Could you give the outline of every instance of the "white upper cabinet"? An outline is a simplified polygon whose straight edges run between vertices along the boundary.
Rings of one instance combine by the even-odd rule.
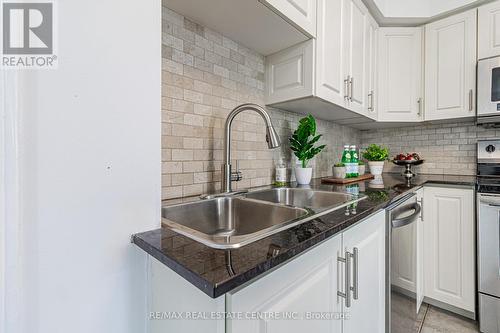
[[[377,96],[378,96],[377,82],[378,60],[378,25],[374,19],[369,15],[367,16],[366,33],[365,62],[365,93],[367,94],[366,111],[368,117],[375,120],[378,118]]]
[[[473,9],[457,15],[426,25],[425,62],[425,120],[449,119],[475,116],[476,59],[476,18],[477,10]]]
[[[286,110],[312,114],[322,119],[343,121],[354,119],[353,124],[359,122],[369,122],[376,118],[374,97],[369,93],[375,88],[376,64],[376,33],[378,26],[361,0],[317,0],[317,38],[291,47],[266,57],[266,75],[267,85],[266,104],[276,106]]]
[[[422,88],[422,28],[380,28],[379,33],[379,57],[378,87],[379,91],[378,96],[378,120],[390,122],[414,122],[423,120],[422,113],[423,104],[422,99],[423,95]]]
[[[344,65],[344,48],[342,47],[346,42],[347,38],[344,35],[343,22],[346,22],[347,12],[347,8],[346,4],[349,0],[330,1],[332,0],[318,0],[318,24],[317,35],[316,58],[316,66],[322,70],[316,71],[316,94],[323,99],[339,105],[344,105],[347,95],[347,87],[346,83],[347,75],[347,65]]]
[[[313,92],[313,74],[314,40],[310,40],[295,46],[287,49],[267,57],[266,64],[267,104],[311,96]]]
[[[168,0],[163,3],[170,9],[241,44],[263,55],[269,55],[309,39],[315,36],[315,30],[316,0],[271,0],[267,1],[249,0]]]
[[[496,56],[500,56],[500,1],[495,1],[495,2],[479,7],[478,12],[478,58],[480,59],[492,57]]]
[[[348,42],[345,58],[345,62],[348,67],[347,71],[348,77],[348,108],[360,114],[366,114],[367,109],[366,104],[368,98],[366,91],[366,81],[365,62],[367,41],[366,38],[366,29],[368,13],[367,9],[363,3],[359,0],[346,1],[347,7],[347,15],[344,23],[345,31],[348,32],[346,41]]]
[[[424,273],[425,277],[424,290],[425,296],[433,299],[473,313],[475,312],[475,252],[474,193],[473,189],[430,187],[424,187],[424,194],[424,259]]]
[[[316,22],[317,0],[259,0],[275,11],[284,18],[299,29],[303,31],[311,37],[316,37]]]

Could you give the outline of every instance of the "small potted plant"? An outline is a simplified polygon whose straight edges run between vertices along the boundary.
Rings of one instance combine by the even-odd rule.
[[[365,174],[366,170],[366,166],[364,162],[363,161],[359,161],[358,164],[358,172],[360,176]]]
[[[289,139],[291,148],[295,155],[301,163],[301,165],[295,168],[295,175],[298,184],[305,185],[310,183],[312,176],[312,168],[307,167],[309,161],[313,158],[325,148],[325,145],[316,146],[314,145],[318,142],[322,135],[316,135],[316,122],[313,116],[309,115],[301,119],[297,128]]]
[[[333,168],[333,177],[336,178],[342,179],[346,178],[346,169],[344,163],[336,163]]]
[[[375,144],[371,144],[363,153],[363,157],[368,160],[368,164],[370,171],[374,176],[380,176],[383,172],[384,162],[388,159],[389,153],[388,149]]]

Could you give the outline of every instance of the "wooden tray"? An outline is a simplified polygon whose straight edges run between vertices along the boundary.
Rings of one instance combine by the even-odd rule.
[[[364,174],[364,175],[354,178],[345,178],[345,179],[329,177],[327,178],[322,178],[321,181],[323,183],[342,184],[346,184],[363,181],[370,179],[372,179],[375,177],[371,174]]]

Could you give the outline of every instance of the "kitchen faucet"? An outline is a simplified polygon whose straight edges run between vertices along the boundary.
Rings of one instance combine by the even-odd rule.
[[[271,149],[279,147],[281,143],[278,135],[273,125],[270,117],[266,110],[260,106],[256,104],[249,103],[240,105],[233,109],[226,118],[225,127],[224,154],[225,161],[222,167],[222,180],[221,184],[222,186],[221,190],[222,194],[229,194],[233,193],[231,183],[233,179],[237,180],[241,179],[241,175],[237,172],[232,172],[231,161],[231,127],[233,119],[240,113],[247,110],[255,111],[264,119],[266,126],[266,139],[269,149]]]

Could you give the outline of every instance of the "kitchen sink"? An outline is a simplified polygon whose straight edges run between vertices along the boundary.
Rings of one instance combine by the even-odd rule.
[[[303,218],[309,214],[308,210],[295,207],[291,207],[248,199],[241,197],[222,197],[213,199],[172,206],[164,207],[162,211],[163,223],[177,232],[214,248],[236,248],[297,224]]]
[[[365,198],[342,193],[296,188],[277,188],[247,193],[243,195],[227,196],[222,196],[200,201],[163,207],[162,212],[162,223],[172,230],[213,248],[224,249],[237,248],[329,213]]]
[[[248,198],[256,199],[284,205],[299,207],[321,209],[328,209],[343,205],[353,200],[353,196],[349,194],[335,192],[321,191],[299,188],[277,188],[273,189],[252,192],[245,195]]]

